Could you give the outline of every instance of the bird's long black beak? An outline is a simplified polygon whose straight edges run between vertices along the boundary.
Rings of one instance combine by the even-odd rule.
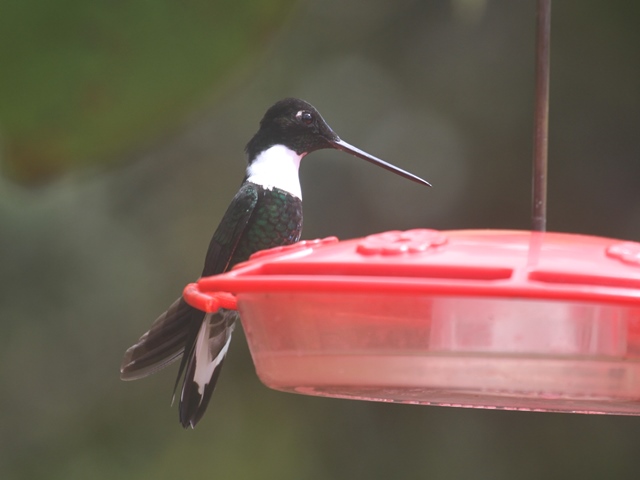
[[[357,148],[338,138],[330,140],[331,145],[335,148],[346,152],[350,154],[365,160],[387,170],[412,181],[431,187],[432,185],[425,180],[411,173],[384,161]]]

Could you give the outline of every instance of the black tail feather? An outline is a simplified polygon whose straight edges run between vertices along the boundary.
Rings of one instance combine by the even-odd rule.
[[[203,416],[207,409],[210,400],[214,391],[221,371],[224,363],[224,358],[214,371],[209,383],[205,387],[203,395],[200,395],[198,385],[191,381],[188,385],[186,379],[183,388],[184,395],[181,399],[179,410],[179,414],[180,422],[184,428],[194,428]]]
[[[205,413],[223,366],[237,314],[231,311],[219,310],[218,312],[207,315],[202,323],[191,348],[189,356],[183,359],[183,366],[186,360],[186,368],[180,397],[179,410],[180,423],[186,428],[195,426]]]

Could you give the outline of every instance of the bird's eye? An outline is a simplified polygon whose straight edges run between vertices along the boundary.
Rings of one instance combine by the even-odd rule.
[[[313,122],[313,116],[310,112],[302,110],[296,113],[296,119],[306,125],[311,125]]]

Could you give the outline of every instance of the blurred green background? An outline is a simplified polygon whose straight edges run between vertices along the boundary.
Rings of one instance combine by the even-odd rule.
[[[244,338],[237,334],[210,409],[195,431],[183,431],[170,404],[175,366],[140,382],[121,383],[118,370],[122,353],[199,273],[209,237],[244,175],[243,148],[268,105],[285,96],[299,96],[314,104],[343,139],[430,180],[435,188],[426,190],[341,153],[323,151],[306,158],[300,171],[305,200],[305,239],[333,235],[348,238],[395,228],[529,228],[535,2],[464,0],[275,1],[110,1],[12,2],[0,0],[0,259],[0,479],[173,479],[177,478],[282,479],[366,478],[371,479],[566,479],[637,478],[640,470],[640,418],[483,411],[354,402],[289,395],[265,389],[256,378]],[[555,2],[553,13],[549,207],[549,229],[640,240],[640,56],[639,3],[631,1],[568,0]]]

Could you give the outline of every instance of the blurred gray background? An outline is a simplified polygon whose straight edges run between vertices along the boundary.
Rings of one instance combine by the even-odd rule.
[[[244,175],[244,147],[267,107],[280,98],[296,95],[313,103],[343,139],[432,181],[434,188],[427,190],[339,152],[322,151],[305,158],[301,167],[306,239],[335,235],[344,239],[392,229],[529,228],[535,2],[465,0],[417,1],[261,0],[229,1],[85,2],[70,0],[48,4],[0,1],[0,162],[0,380],[0,479],[174,479],[178,478],[265,479],[443,479],[638,478],[640,467],[640,422],[639,418],[485,411],[368,403],[297,396],[271,391],[258,383],[242,333],[237,335],[209,411],[195,431],[183,431],[170,402],[176,366],[137,383],[119,381],[121,355],[198,274],[210,236]],[[556,0],[553,11],[550,130],[549,230],[640,240],[640,7],[633,1]]]

